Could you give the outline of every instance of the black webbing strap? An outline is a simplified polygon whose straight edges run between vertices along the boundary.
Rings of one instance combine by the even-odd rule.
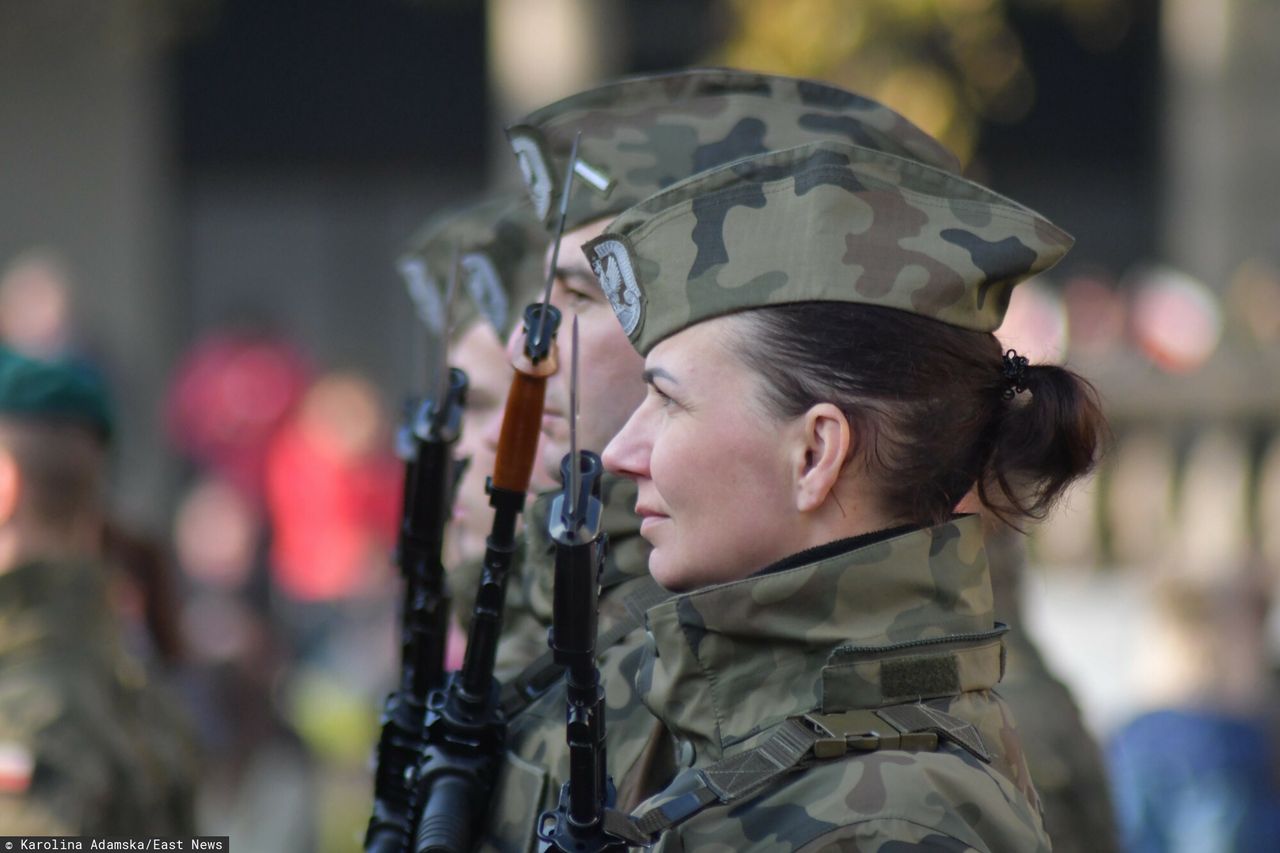
[[[501,708],[508,719],[523,711],[558,681],[565,669],[554,660],[553,652],[548,649],[502,686],[500,700]],[[635,588],[625,597],[624,604],[627,615],[597,637],[597,649],[601,652],[611,647],[633,631],[644,625],[644,612],[672,595],[648,576],[635,581]]]
[[[773,784],[784,775],[815,762],[840,758],[848,754],[885,750],[934,751],[943,741],[951,740],[986,762],[990,759],[976,729],[966,721],[929,706],[916,703],[870,710],[862,709],[833,714],[812,713],[787,719],[761,745],[711,765],[694,773],[696,787],[641,813],[605,812],[605,830],[634,845],[651,846],[661,834],[713,804],[726,805],[745,798]]]

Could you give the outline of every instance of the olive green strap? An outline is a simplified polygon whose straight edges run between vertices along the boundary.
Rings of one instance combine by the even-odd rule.
[[[991,760],[976,729],[966,721],[927,705],[917,703],[876,709],[860,709],[831,714],[811,713],[787,719],[760,745],[695,772],[696,787],[642,813],[624,814],[614,811],[606,812],[605,830],[630,843],[648,847],[662,833],[713,804],[726,805],[748,797],[808,763],[837,759],[850,753],[882,750],[934,751],[944,741],[952,741],[987,763]]]
[[[502,709],[508,719],[522,712],[561,678],[564,667],[555,662],[553,652],[548,649],[502,686],[500,700]],[[645,611],[669,597],[671,593],[661,587],[649,576],[636,581],[634,590],[627,595],[624,602],[628,617],[621,618],[608,630],[597,636],[598,652],[610,648],[626,636],[643,625]]]

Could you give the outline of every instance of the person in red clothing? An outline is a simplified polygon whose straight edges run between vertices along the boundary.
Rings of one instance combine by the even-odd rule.
[[[306,393],[295,414],[279,428],[268,447],[265,464],[265,508],[271,538],[268,559],[272,596],[271,609],[286,632],[300,667],[314,667],[356,694],[378,695],[390,677],[388,649],[394,646],[393,588],[397,581],[391,564],[402,488],[402,468],[393,455],[386,421],[376,392],[364,378],[346,371],[323,375]],[[370,666],[368,660],[386,661],[387,666]]]
[[[295,418],[284,424],[269,445],[266,461],[266,497],[273,533],[271,564],[275,583],[288,597],[301,602],[334,601],[358,595],[385,580],[388,559],[396,530],[401,471],[391,452],[375,391],[365,380],[351,373],[333,373],[319,379],[306,394]]]

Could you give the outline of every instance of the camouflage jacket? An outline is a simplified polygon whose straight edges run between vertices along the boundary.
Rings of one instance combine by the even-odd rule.
[[[123,651],[115,618],[107,599],[105,570],[92,564],[28,563],[0,576],[0,777],[0,831],[21,834],[94,834],[98,835],[177,834],[193,831],[193,799],[198,757],[189,727],[175,723],[172,704],[149,683],[140,664]]]
[[[607,755],[621,804],[633,804],[669,781],[674,772],[663,728],[641,702],[632,685],[645,642],[641,622],[644,609],[667,596],[648,576],[649,545],[638,535],[640,519],[634,514],[635,488],[633,481],[607,474],[603,479],[603,529],[609,536],[600,599],[599,636],[631,628],[610,646],[598,648],[598,661],[606,694]],[[568,780],[568,751],[565,737],[566,697],[562,678],[509,720],[507,750],[492,798],[488,834],[481,846],[482,850],[523,851],[534,849],[536,819],[541,811],[555,807],[561,785]],[[508,667],[514,657],[523,656],[528,661],[535,646],[545,652],[547,627],[551,626],[554,546],[547,534],[547,519],[554,492],[539,497],[526,516],[526,554],[522,564],[522,618],[504,636],[501,654]]]
[[[945,737],[934,751],[879,750],[808,762],[762,789],[727,805],[714,803],[660,836],[654,850],[971,850],[1028,853],[1050,849],[1011,716],[993,690],[1002,672],[1002,632],[993,629],[992,600],[979,520],[972,516],[862,544],[845,541],[809,551],[746,579],[681,595],[651,609],[646,616],[652,639],[636,683],[644,701],[670,728],[688,764],[667,790],[643,803],[635,815],[644,815],[701,785],[699,771],[718,761],[752,751],[794,716],[923,703],[973,725],[987,761]]]

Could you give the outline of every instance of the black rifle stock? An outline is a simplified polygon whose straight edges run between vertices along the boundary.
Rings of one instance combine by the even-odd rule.
[[[441,559],[445,526],[450,515],[457,468],[451,453],[459,435],[468,382],[465,373],[451,368],[442,399],[424,401],[397,434],[397,450],[405,465],[402,513],[396,556],[405,584],[401,623],[401,670],[398,686],[385,703],[377,755],[373,813],[366,833],[364,849],[370,853],[399,853],[407,843],[412,823],[412,790],[409,777],[423,749],[423,726],[429,693],[443,682],[450,602]]]
[[[506,720],[499,703],[499,686],[493,675],[511,562],[516,548],[515,528],[523,507],[536,454],[547,378],[556,369],[552,346],[560,318],[557,308],[536,302],[525,309],[525,357],[518,362],[504,413],[494,473],[489,484],[490,503],[496,511],[489,536],[462,669],[450,675],[444,687],[433,691],[428,698],[425,729],[426,746],[416,772],[417,821],[412,849],[417,853],[470,850],[480,821],[488,811],[489,796],[505,740]]]

